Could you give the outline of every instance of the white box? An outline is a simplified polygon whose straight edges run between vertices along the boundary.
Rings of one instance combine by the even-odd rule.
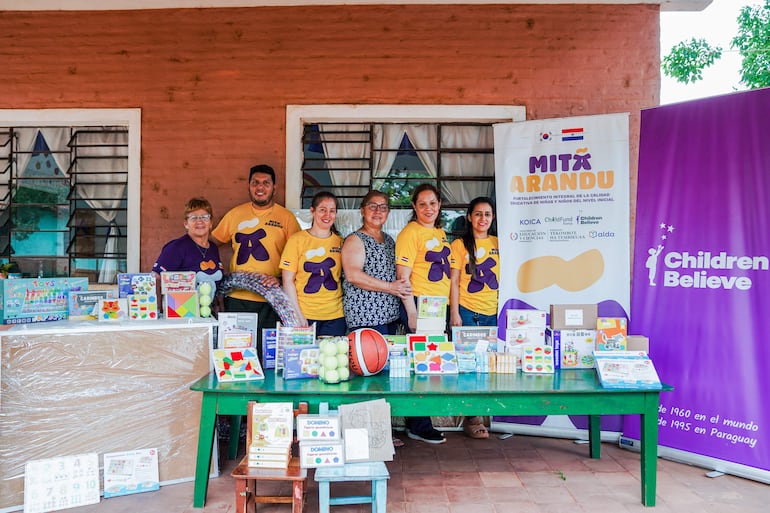
[[[545,327],[522,327],[520,328],[510,328],[506,329],[506,345],[515,344],[522,344],[543,345],[545,342]]]
[[[529,309],[508,309],[506,312],[507,329],[516,328],[522,328],[531,327],[544,328],[547,326],[546,319],[547,316],[545,311]]]
[[[341,466],[345,464],[344,455],[343,441],[339,440],[326,442],[299,442],[300,464],[301,468],[314,468],[336,466]]]
[[[318,441],[337,440],[341,439],[340,419],[338,415],[301,414],[297,416],[297,434],[298,440],[302,442],[309,441]]]
[[[446,321],[444,317],[437,317],[435,318],[418,318],[416,321],[416,333],[446,333]]]

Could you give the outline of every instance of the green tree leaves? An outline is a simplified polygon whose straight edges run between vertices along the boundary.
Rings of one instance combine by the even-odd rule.
[[[732,47],[738,50],[742,58],[741,83],[752,89],[761,87],[770,86],[770,2],[766,2],[764,6],[750,7],[743,7],[737,19],[739,27],[738,35],[732,39]]]
[[[738,34],[731,40],[731,49],[738,51],[742,59],[741,71],[741,83],[751,89],[770,86],[770,0],[765,0],[764,4],[742,8],[737,19],[738,25]],[[662,59],[661,66],[665,75],[685,84],[702,80],[702,71],[722,56],[722,47],[712,47],[705,39],[693,38],[689,41],[681,42],[674,46],[669,54]]]
[[[702,79],[702,70],[713,64],[722,54],[722,49],[719,47],[711,47],[705,39],[697,39],[693,38],[688,42],[680,42],[672,48],[671,53],[664,57],[662,61],[662,68],[665,74],[683,83],[689,83],[696,82]]]

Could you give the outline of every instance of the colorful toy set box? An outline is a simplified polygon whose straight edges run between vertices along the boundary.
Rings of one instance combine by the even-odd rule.
[[[88,290],[88,279],[82,276],[74,278],[48,278],[8,279],[0,280],[0,314],[3,324],[20,324],[64,320],[68,319],[68,297],[70,291]]]

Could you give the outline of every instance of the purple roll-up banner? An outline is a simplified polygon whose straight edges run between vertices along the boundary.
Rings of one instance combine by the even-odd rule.
[[[630,333],[648,335],[651,355],[661,380],[675,387],[674,391],[661,394],[659,429],[660,446],[764,471],[770,470],[770,345],[768,341],[770,296],[770,89],[762,89],[650,109],[642,112],[641,122]],[[626,418],[623,435],[633,439],[639,438],[638,419]]]

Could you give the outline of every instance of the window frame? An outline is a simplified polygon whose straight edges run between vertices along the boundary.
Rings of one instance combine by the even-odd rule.
[[[30,127],[45,126],[125,126],[128,131],[128,157],[127,198],[126,271],[133,273],[139,272],[140,264],[141,220],[140,204],[141,196],[141,108],[129,109],[0,109],[0,126]]]
[[[303,149],[302,142],[304,125],[310,123],[445,123],[462,122],[491,123],[526,121],[526,108],[522,106],[484,105],[361,105],[347,104],[327,105],[286,105],[286,174],[285,205],[290,210],[301,210],[302,170]]]

